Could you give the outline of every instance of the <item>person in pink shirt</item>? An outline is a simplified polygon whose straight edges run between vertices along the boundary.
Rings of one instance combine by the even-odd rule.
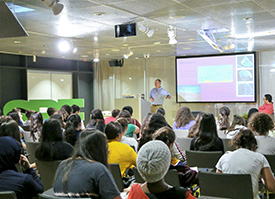
[[[275,113],[274,112],[273,104],[272,100],[272,96],[269,94],[265,94],[263,100],[264,100],[264,104],[263,105],[259,107],[258,111],[261,112],[269,114]]]
[[[105,119],[104,122],[105,120],[105,124],[106,126],[109,122],[114,121],[115,121],[117,116],[119,115],[120,111],[119,109],[116,109],[112,110],[112,114],[111,112],[112,116],[105,118]]]

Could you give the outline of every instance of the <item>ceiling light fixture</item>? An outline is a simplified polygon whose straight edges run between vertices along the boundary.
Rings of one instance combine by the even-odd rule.
[[[248,41],[248,46],[246,50],[248,51],[252,51],[254,47],[254,38],[249,38]]]
[[[169,44],[173,45],[177,43],[176,36],[176,28],[170,25],[168,29],[167,30],[169,40]]]
[[[48,7],[52,8],[52,10],[55,16],[56,15],[57,15],[61,13],[64,7],[64,5],[60,3],[59,4],[59,0],[42,0],[42,2],[46,4]]]
[[[76,53],[78,49],[76,47],[74,48],[73,49],[73,53]]]
[[[71,47],[70,43],[66,40],[60,40],[58,44],[58,47],[61,52],[68,52],[71,48]]]
[[[148,37],[152,37],[155,31],[155,30],[151,28],[150,29],[148,25],[144,25],[144,21],[138,25],[140,31],[145,33],[145,35],[146,33]]]
[[[99,50],[95,50],[93,54],[94,58],[93,61],[95,62],[99,62]]]
[[[128,49],[128,53],[123,55],[125,59],[128,59],[131,55],[132,57],[133,53],[130,49],[129,47]]]

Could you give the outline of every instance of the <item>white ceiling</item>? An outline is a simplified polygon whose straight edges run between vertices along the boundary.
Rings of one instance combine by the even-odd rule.
[[[122,58],[129,48],[135,53],[128,59],[143,58],[144,54],[149,54],[153,57],[190,55],[219,53],[219,51],[213,49],[197,32],[198,29],[204,28],[213,29],[226,28],[230,31],[216,34],[214,35],[221,46],[225,46],[230,39],[235,45],[235,49],[224,52],[246,51],[248,43],[248,38],[238,39],[232,36],[241,34],[256,33],[275,30],[275,0],[60,0],[60,3],[64,4],[64,9],[61,14],[57,16],[53,15],[52,11],[40,0],[11,0],[7,1],[9,3],[33,9],[33,11],[25,12],[16,12],[16,15],[28,33],[30,37],[6,38],[0,39],[0,52],[5,53],[63,58],[82,60],[92,60],[97,49],[101,60],[117,58]],[[140,23],[143,19],[150,28],[155,29],[155,34],[150,38],[138,30],[137,36],[122,38],[114,38],[114,25],[132,22]],[[274,50],[275,35],[270,34],[270,36],[255,37],[254,51]],[[77,53],[60,53],[57,47],[57,43],[61,38],[66,38],[78,49]],[[176,27],[177,41],[177,45],[168,45],[167,29],[170,25]],[[95,16],[99,12],[104,12],[103,16]],[[94,41],[94,36],[98,36],[98,41]],[[16,43],[13,41],[21,41]]]

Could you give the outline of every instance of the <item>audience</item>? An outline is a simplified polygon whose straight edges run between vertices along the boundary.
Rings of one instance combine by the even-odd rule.
[[[38,194],[43,192],[43,186],[41,181],[39,177],[36,173],[34,169],[30,167],[30,164],[25,156],[21,155],[22,146],[14,138],[6,136],[8,137],[0,137],[0,144],[1,148],[0,153],[0,191],[14,191],[18,199],[29,199]],[[20,167],[22,167],[24,173],[18,172],[15,166],[18,163]]]
[[[116,122],[111,122],[106,125],[105,132],[106,135],[108,140],[109,153],[108,158],[108,162],[111,163],[118,163],[120,167],[122,177],[125,177],[126,171],[127,169],[131,169],[136,166],[136,159],[137,155],[133,148],[129,146],[126,144],[120,142],[123,134],[122,133],[122,127],[120,123]]]
[[[245,126],[245,121],[243,117],[242,119],[242,117],[238,115],[234,115],[233,118],[233,120],[231,126],[227,129],[226,133],[226,137],[228,138],[232,138],[242,129],[248,129]]]
[[[73,146],[74,146],[78,138],[82,131],[81,130],[81,120],[80,116],[76,114],[71,114],[67,119],[67,121],[65,129],[65,140]]]
[[[190,169],[188,165],[180,160],[173,157],[171,157],[171,164],[169,168],[170,169],[176,169],[178,172],[179,177],[181,185],[181,186],[186,187],[190,186],[193,184],[197,184],[198,182],[198,173],[195,171]],[[153,134],[153,140],[159,140],[164,142],[169,148],[171,152],[173,148],[176,137],[175,133],[174,132],[171,128],[167,127],[162,127]]]
[[[140,137],[141,137],[144,131],[145,127],[148,127],[149,122],[153,114],[154,113],[148,112],[150,113],[146,113],[148,114],[144,117],[141,128],[140,129]]]
[[[221,107],[219,111],[219,113],[221,118],[222,119],[218,120],[218,129],[221,130],[227,130],[230,125],[229,114],[230,116],[230,109],[228,107],[224,106],[225,107]]]
[[[247,127],[249,120],[252,116],[253,114],[259,112],[258,109],[255,108],[251,108],[248,113],[248,117],[246,121],[246,127]]]
[[[95,109],[93,110],[92,110],[91,114],[91,118],[88,125],[87,124],[86,128],[97,129],[101,131],[102,132],[104,132],[105,127],[104,118],[101,110],[99,109]]]
[[[105,124],[106,126],[109,122],[114,121],[115,121],[117,116],[119,115],[120,111],[119,109],[113,109],[111,113],[111,116],[106,118],[105,119]]]
[[[271,192],[275,192],[275,180],[270,169],[270,165],[266,159],[262,154],[255,152],[257,148],[257,142],[251,130],[245,129],[247,130],[241,130],[232,140],[232,142],[236,147],[238,149],[232,152],[228,152],[223,155],[218,162],[216,166],[217,170],[217,173],[243,174],[250,174],[251,176],[254,195],[254,199],[258,198],[257,194],[259,190],[258,186],[259,182],[259,177],[262,178],[266,188]]]
[[[166,109],[160,108],[156,110],[156,113],[161,114],[163,116],[165,116],[166,113],[165,110]]]
[[[142,146],[138,154],[137,161],[137,167],[138,171],[143,179],[144,179],[145,183],[141,184],[135,184],[132,186],[127,199],[133,199],[142,198],[146,199],[150,198],[151,199],[155,198],[162,199],[194,199],[195,197],[191,195],[191,191],[187,189],[180,187],[175,187],[171,186],[165,182],[164,178],[169,168],[171,159],[171,155],[168,146],[162,142],[158,140],[154,140],[147,143]]]
[[[202,119],[205,115],[205,113],[204,112],[200,112],[200,114],[199,112],[195,120],[195,124],[189,129],[188,137],[191,138],[197,137],[199,132],[200,124]]]
[[[122,111],[127,110],[130,114],[130,119],[131,117],[130,123],[131,123],[136,126],[137,126],[140,130],[141,126],[138,120],[133,118],[131,118],[133,114],[133,108],[130,106],[126,106],[122,108]]]
[[[79,116],[80,111],[80,107],[79,106],[74,104],[74,105],[71,106],[72,110],[72,113],[78,114]],[[85,128],[85,126],[83,121],[81,118],[81,130],[84,130]]]
[[[274,124],[272,119],[269,114],[259,112],[254,114],[253,115],[249,121],[248,126],[249,129],[253,131],[257,135],[256,138],[258,145],[257,153],[258,152],[262,154],[271,154],[275,155],[275,138],[268,136],[269,132],[269,131],[274,129]]]
[[[75,151],[72,157],[68,159],[63,161],[59,166],[56,173],[55,180],[53,188],[56,196],[67,197],[81,197],[115,199],[121,199],[120,193],[110,172],[108,169],[108,160],[107,162],[108,151],[106,137],[103,133],[95,129],[88,129],[81,134],[77,143]]]
[[[272,114],[274,113],[274,109],[272,100],[272,96],[269,94],[265,94],[263,99],[264,103],[262,106],[260,106],[258,110],[260,110],[258,111],[264,113],[268,114]]]
[[[176,116],[175,121],[173,124],[173,129],[184,130],[189,130],[195,123],[195,118],[193,116],[189,107],[180,107],[177,112]]]
[[[48,107],[47,112],[48,116],[50,117],[58,112],[56,108],[50,107]]]
[[[69,117],[72,113],[72,109],[71,106],[70,106],[66,104],[62,106],[61,109],[65,110],[67,113]]]
[[[33,110],[27,110],[25,115],[27,118],[28,119],[24,122],[24,126],[30,126],[31,124],[31,115],[36,112]]]
[[[131,117],[130,113],[126,110],[123,110],[123,112],[122,110],[118,116],[120,118],[125,118],[128,122],[128,128],[126,134],[124,135],[128,137],[132,137],[135,135],[133,134],[138,134],[140,130],[139,127],[136,126],[131,123]]]
[[[217,134],[217,129],[215,120],[214,115],[210,113],[211,114],[205,114],[201,121],[201,124],[199,130],[198,136],[192,139],[190,146],[190,150],[203,151],[222,151],[224,154],[224,148],[223,144],[222,139],[219,138]]]
[[[31,117],[30,133],[30,137],[32,138],[34,142],[40,142],[40,138],[43,125],[43,117],[41,113],[40,112],[36,112],[32,114]]]
[[[137,148],[138,144],[135,138],[127,137],[125,135],[128,129],[128,124],[129,124],[127,119],[123,118],[118,118],[116,121],[121,124],[122,128],[122,137],[120,142],[123,143],[124,143],[132,147],[135,151],[136,152],[137,152]]]
[[[69,158],[72,154],[74,149],[73,148],[69,143],[63,142],[63,139],[61,127],[59,121],[58,121],[54,119],[49,119],[44,123],[41,136],[41,143],[38,147],[35,152],[35,157],[39,160],[47,161],[62,160]]]

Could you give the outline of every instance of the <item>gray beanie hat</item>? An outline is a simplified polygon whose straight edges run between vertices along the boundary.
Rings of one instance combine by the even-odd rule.
[[[154,141],[147,142],[146,144],[142,146],[138,153],[137,160],[136,159],[137,165],[137,167],[138,171],[143,179],[147,182],[152,183],[156,182],[162,179],[166,174],[169,168],[171,161],[171,153],[167,145],[163,142],[158,140],[154,140]]]

